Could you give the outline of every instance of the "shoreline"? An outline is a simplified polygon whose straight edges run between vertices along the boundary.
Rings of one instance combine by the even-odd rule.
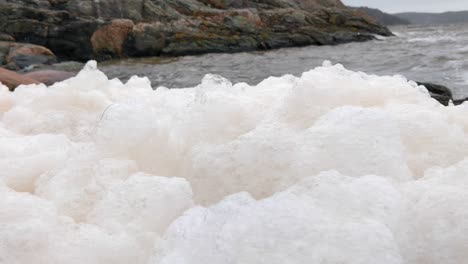
[[[385,36],[392,35],[391,31],[367,16],[343,5],[340,1],[326,0],[319,3],[306,1],[267,1],[243,2],[233,1],[218,5],[209,4],[205,1],[194,0],[184,5],[181,1],[163,0],[165,6],[164,10],[150,1],[137,0],[130,2],[121,0],[115,1],[106,0],[96,3],[85,0],[78,3],[74,0],[53,1],[37,0],[38,4],[9,2],[0,5],[0,17],[1,39],[35,44],[48,48],[61,60],[71,60],[86,61],[92,59],[100,61],[115,58],[160,56],[165,55],[173,56],[228,52],[236,52],[273,49],[287,47],[297,47],[311,45],[326,45],[371,40],[374,34]]]
[[[34,84],[43,84],[47,86],[51,86],[57,83],[63,82],[75,77],[81,72],[90,67],[89,65],[97,65],[97,61],[88,61],[80,71],[76,72],[71,72],[47,69],[29,72],[22,74],[17,73],[0,68],[0,85],[5,85],[12,92],[14,92],[18,86]],[[468,98],[455,99],[453,96],[452,90],[443,85],[426,82],[408,80],[408,82],[415,82],[418,86],[422,86],[427,90],[431,97],[444,106],[457,105],[463,104]],[[184,89],[192,89],[195,87],[187,87]],[[159,87],[152,87],[153,91]],[[324,65],[330,63],[324,61]],[[185,88],[172,88],[175,89],[183,89]],[[205,76],[210,76],[213,74],[208,74]],[[146,76],[142,76],[143,78],[147,78]],[[315,70],[313,68],[309,71]],[[134,77],[133,75],[130,79]],[[225,77],[219,76],[223,78]],[[119,79],[119,81],[123,81]]]

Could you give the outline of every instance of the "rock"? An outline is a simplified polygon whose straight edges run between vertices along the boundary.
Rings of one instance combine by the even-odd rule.
[[[442,104],[446,106],[448,106],[450,101],[453,101],[453,97],[452,93],[450,89],[444,86],[436,84],[423,82],[416,82],[417,84],[425,87],[429,92],[432,98],[436,99],[438,101]]]
[[[102,57],[108,54],[121,57],[123,56],[123,47],[124,43],[127,38],[128,34],[133,30],[134,24],[132,20],[124,19],[118,19],[113,21],[108,25],[102,27],[95,31],[91,38],[91,42],[93,47],[94,54],[98,57]]]
[[[47,1],[51,4],[49,5],[56,6],[61,5],[66,3],[69,1],[67,0],[49,0]]]
[[[91,17],[105,19],[121,19],[121,18],[134,20],[135,21],[139,21],[143,19],[143,9],[145,0],[102,0],[98,1],[92,0],[67,0],[69,1],[62,0],[63,8],[69,12],[81,17]]]
[[[0,83],[7,86],[12,92],[17,86],[24,84],[37,84],[41,82],[38,82],[38,81],[26,76],[24,76],[15,72],[0,68]]]
[[[63,81],[73,77],[77,75],[74,73],[64,71],[48,70],[39,70],[41,71],[36,71],[24,74],[23,76],[26,77],[33,79],[48,86],[52,85],[57,82]]]
[[[374,34],[389,36],[391,32],[368,16],[345,6],[340,0],[155,0],[10,0],[0,2],[0,33],[8,34],[19,41],[45,46],[54,52],[62,60],[80,60],[117,58],[130,56],[183,55],[211,52],[230,52],[256,50],[296,46],[338,44],[353,41],[362,41],[374,39]]]
[[[468,101],[468,97],[460,99],[454,99],[453,101],[454,105],[460,105],[467,101]]]
[[[468,101],[468,97],[466,98],[458,99],[454,99],[453,96],[452,91],[447,87],[442,85],[424,82],[416,82],[418,85],[423,86],[429,91],[431,97],[438,101],[439,102],[443,105],[448,106],[452,101],[454,105],[459,105],[464,103],[464,102]]]
[[[10,50],[11,44],[10,42],[6,42],[0,41],[0,65],[5,65],[7,63],[6,60]]]
[[[162,50],[165,46],[165,36],[159,24],[155,23],[154,24],[140,23],[135,27],[126,40],[124,46],[124,52],[129,56],[159,56]]]
[[[15,57],[21,55],[26,55],[24,56],[31,55],[40,55],[44,56],[55,57],[55,56],[52,51],[44,47],[36,45],[28,44],[22,44],[16,43],[11,46],[9,54],[7,60],[11,60]]]
[[[53,25],[64,25],[69,17],[69,13],[59,10],[51,10],[44,4],[37,6],[35,6],[27,1],[17,1],[4,3],[0,2],[0,32],[12,36],[16,41],[43,45],[47,44],[49,28]]]
[[[80,19],[71,21],[59,26],[54,26],[49,29],[49,38],[47,41],[47,46],[62,60],[72,60],[85,61],[96,58],[95,57],[91,41],[91,37],[98,27],[102,25],[103,21],[97,20]]]
[[[12,42],[16,40],[11,36],[7,34],[3,33],[0,33],[0,41],[7,41]]]
[[[25,68],[31,65],[42,64],[50,64],[56,62],[56,58],[52,51],[44,47],[36,45],[24,43],[6,42],[0,42],[0,65],[3,65],[7,64],[9,68],[16,70]]]
[[[66,10],[63,10],[63,5],[51,6],[49,2],[45,0],[41,0],[39,6],[35,6],[31,1],[21,0],[4,2],[0,1],[0,33],[4,33],[9,35],[19,42],[30,43],[45,46],[51,50],[62,59],[76,58],[80,60],[86,60],[91,59],[93,55],[90,38],[95,29],[103,22],[93,18],[83,18],[75,16]]]
[[[12,3],[19,4],[30,7],[37,8],[46,8],[50,7],[50,5],[49,1],[45,0],[7,0],[6,2]]]

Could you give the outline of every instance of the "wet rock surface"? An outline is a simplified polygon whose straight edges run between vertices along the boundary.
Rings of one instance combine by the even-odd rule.
[[[445,86],[437,84],[424,82],[417,82],[417,84],[425,87],[429,92],[432,98],[436,99],[438,101],[442,104],[446,106],[448,106],[451,100],[452,101],[456,103],[459,104],[464,102],[466,100],[458,100],[455,102],[453,99],[452,91],[448,88]]]
[[[30,84],[39,83],[39,81],[38,81],[26,76],[24,76],[15,72],[1,68],[0,69],[0,83],[8,87],[10,91],[13,91],[17,86],[26,84]]]
[[[423,86],[427,89],[431,97],[436,100],[440,103],[445,106],[449,106],[451,103],[455,105],[459,105],[464,103],[464,102],[468,101],[468,97],[455,99],[452,90],[446,86],[443,85],[426,82],[416,82],[418,85]]]
[[[188,0],[184,1],[168,0],[104,0],[98,1],[84,0],[0,0],[0,33],[3,39],[10,39],[44,46],[50,49],[62,60],[73,60],[104,59],[134,56],[186,55],[213,52],[232,52],[309,45],[328,45],[354,41],[362,41],[373,39],[373,34],[389,36],[391,32],[371,19],[345,6],[338,0],[278,0],[270,1],[230,0]]]
[[[32,65],[47,64],[52,64],[57,62],[57,58],[53,52],[47,48],[37,45],[25,43],[20,43],[8,41],[0,41],[0,65],[4,65],[4,67],[13,70],[19,70],[23,69]]]
[[[48,85],[53,85],[54,83],[66,80],[75,76],[76,74],[71,72],[52,70],[39,70],[41,71],[37,71],[24,74],[23,76],[33,79],[41,83]]]
[[[14,91],[19,85],[38,84],[42,83],[49,86],[76,76],[76,73],[72,72],[63,71],[55,70],[41,70],[22,74],[2,68],[0,68],[0,84],[7,86],[10,91]]]

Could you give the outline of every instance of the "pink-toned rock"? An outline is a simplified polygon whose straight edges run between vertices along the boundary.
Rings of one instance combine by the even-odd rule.
[[[52,51],[45,47],[37,45],[25,43],[10,42],[4,41],[0,41],[0,64],[5,64],[9,65],[13,69],[21,69],[27,67],[31,65],[44,64],[50,64],[56,62],[56,57]]]
[[[15,72],[0,68],[0,83],[7,86],[10,90],[11,91],[12,91],[18,86],[24,84],[37,84],[41,82],[27,76],[22,75]]]
[[[29,56],[32,55],[36,55],[49,56],[53,57],[55,56],[53,52],[47,48],[41,46],[30,44],[22,44],[16,43],[16,45],[13,45],[10,49],[9,55],[7,57],[7,62],[11,62],[14,57],[21,55]]]
[[[93,50],[95,54],[105,54],[107,53],[119,56],[122,56],[123,52],[123,45],[129,33],[133,30],[134,24],[132,20],[124,19],[116,19],[111,22],[111,24],[105,26],[95,31],[91,39]]]
[[[38,81],[47,85],[52,85],[57,82],[60,82],[73,77],[77,75],[74,73],[64,71],[50,70],[41,70],[39,71],[32,72],[22,75]]]

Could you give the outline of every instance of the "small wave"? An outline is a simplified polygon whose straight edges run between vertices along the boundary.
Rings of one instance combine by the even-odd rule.
[[[434,43],[447,42],[456,42],[458,39],[456,37],[446,36],[432,36],[428,37],[425,37],[409,38],[407,41],[411,43],[414,42]]]

